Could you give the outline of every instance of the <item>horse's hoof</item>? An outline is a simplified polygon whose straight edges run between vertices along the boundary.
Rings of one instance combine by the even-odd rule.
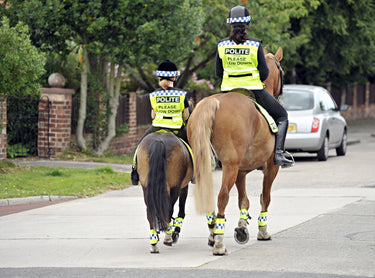
[[[228,254],[227,249],[225,247],[221,248],[218,248],[214,247],[213,250],[213,255],[218,256],[223,256]]]
[[[164,245],[168,246],[172,246],[173,241],[171,236],[170,238],[166,238],[163,243]]]
[[[245,244],[247,243],[249,239],[249,235],[248,230],[247,228],[237,228],[239,227],[235,228],[234,235],[235,241],[239,244]]]
[[[271,240],[272,239],[271,236],[267,231],[267,225],[264,226],[260,227],[259,226],[258,236],[257,234],[257,239],[261,241]]]
[[[179,233],[175,231],[174,231],[172,235],[173,244],[176,244],[179,238]]]
[[[159,248],[155,245],[151,245],[150,249],[150,253],[155,254],[159,253]]]
[[[165,238],[164,239],[163,244],[168,246],[172,246],[173,241],[172,236],[172,234],[165,234]]]
[[[224,236],[225,235],[215,235],[215,243],[213,249],[213,255],[217,256],[228,255],[227,250],[224,243],[223,244]]]

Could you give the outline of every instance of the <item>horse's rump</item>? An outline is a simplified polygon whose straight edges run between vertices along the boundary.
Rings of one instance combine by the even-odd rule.
[[[153,133],[146,136],[140,144],[137,155],[137,169],[139,176],[140,182],[145,192],[145,200],[148,212],[153,220],[153,225],[162,231],[167,228],[170,216],[169,215],[170,203],[169,194],[171,189],[176,187],[179,189],[188,185],[193,173],[192,163],[190,156],[186,147],[176,135],[167,133]]]
[[[189,120],[188,131],[189,142],[193,150],[196,162],[196,186],[195,190],[196,208],[198,212],[203,213],[213,211],[214,205],[214,188],[211,170],[212,153],[210,149],[213,149],[217,157],[221,162],[223,167],[231,167],[236,164],[237,170],[250,171],[263,166],[266,160],[272,155],[273,151],[274,140],[267,123],[263,117],[257,110],[248,96],[234,92],[229,93],[219,94],[208,97],[199,102]]]

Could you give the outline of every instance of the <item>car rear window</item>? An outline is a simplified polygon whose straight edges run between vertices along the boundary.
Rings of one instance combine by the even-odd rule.
[[[281,97],[281,102],[285,109],[289,111],[309,110],[313,108],[313,95],[311,92],[305,91],[290,90],[286,91],[285,89]]]

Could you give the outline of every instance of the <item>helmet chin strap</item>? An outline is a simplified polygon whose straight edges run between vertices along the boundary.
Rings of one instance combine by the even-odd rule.
[[[165,80],[163,79],[173,82],[176,80],[171,79],[173,78],[167,77],[160,77],[160,81]]]

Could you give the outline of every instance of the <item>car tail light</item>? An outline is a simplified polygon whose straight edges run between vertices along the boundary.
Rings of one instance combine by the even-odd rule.
[[[317,132],[318,132],[320,124],[320,120],[317,118],[313,118],[311,130],[312,133]]]

